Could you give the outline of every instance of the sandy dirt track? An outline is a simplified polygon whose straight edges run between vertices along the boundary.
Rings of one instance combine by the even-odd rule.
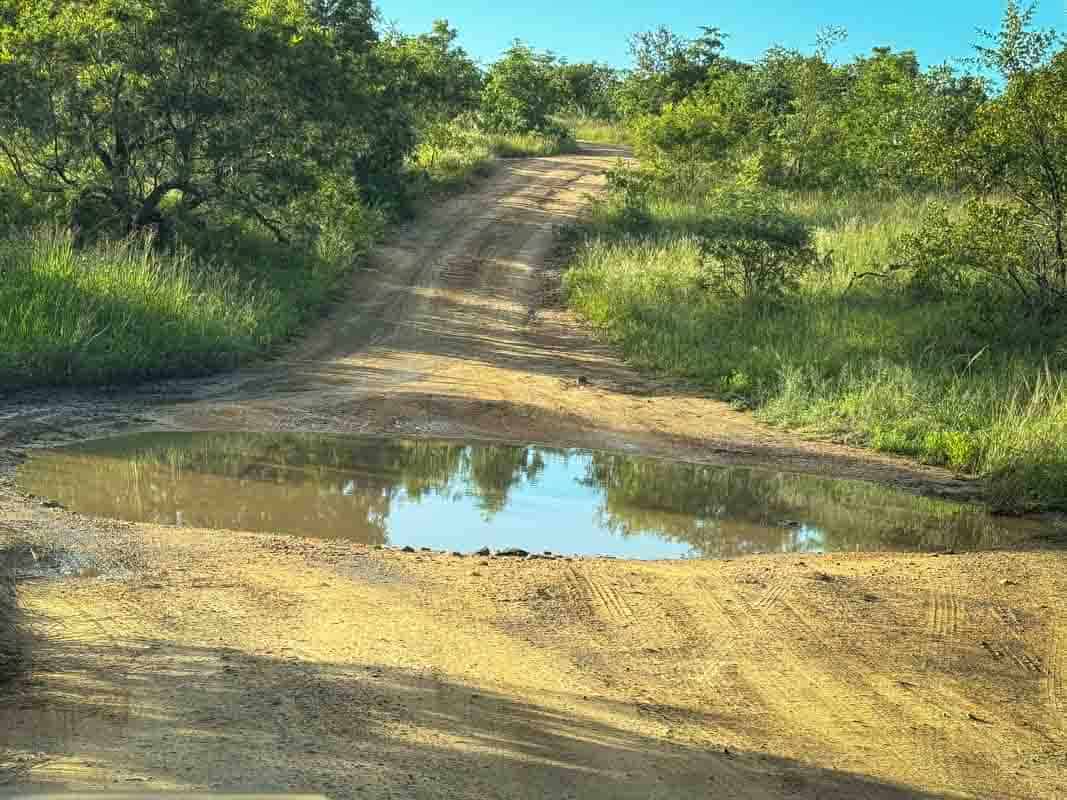
[[[480,189],[444,202],[376,252],[333,317],[277,363],[223,377],[114,393],[27,394],[0,403],[0,542],[59,543],[103,568],[103,576],[23,582],[22,597],[40,635],[30,675],[0,698],[0,791],[67,787],[136,790],[310,790],[341,798],[638,798],[1067,797],[1067,559],[1058,551],[922,556],[758,557],[726,562],[525,561],[369,550],[343,543],[109,522],[35,505],[14,488],[10,474],[28,447],[121,431],[161,429],[290,430],[489,438],[608,448],[719,463],[743,463],[871,479],[923,491],[966,495],[974,488],[943,473],[835,445],[797,441],[678,385],[633,373],[559,307],[552,262],[558,226],[574,219],[619,153],[593,147],[578,155],[507,162]]]

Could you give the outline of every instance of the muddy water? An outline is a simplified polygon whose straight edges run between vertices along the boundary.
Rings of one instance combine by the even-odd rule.
[[[363,543],[469,551],[483,546],[646,559],[733,556],[747,553],[963,549],[1006,547],[1041,533],[1036,523],[991,517],[977,508],[909,495],[876,485],[741,468],[723,468],[597,452],[495,444],[283,434],[167,433],[129,436],[38,452],[21,467],[18,479],[25,490],[76,511],[133,521],[347,539]]]

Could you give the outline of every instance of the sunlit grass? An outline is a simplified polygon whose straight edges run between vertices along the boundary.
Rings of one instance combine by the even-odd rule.
[[[0,386],[7,388],[27,385],[109,383],[163,376],[197,374],[231,366],[266,352],[292,335],[330,296],[348,265],[291,254],[296,263],[285,263],[276,243],[272,251],[243,242],[243,254],[229,247],[230,260],[200,261],[187,249],[163,254],[145,238],[75,248],[72,235],[65,230],[40,228],[0,239]]]
[[[483,134],[492,153],[501,158],[539,157],[558,155],[565,153],[575,152],[577,148],[574,139],[568,136],[557,137],[534,133],[525,134]]]
[[[490,134],[471,127],[458,127],[451,132],[452,141],[446,146],[435,147],[428,144],[422,145],[415,154],[414,165],[428,175],[433,188],[449,190],[465,187],[492,172],[494,160],[500,158],[544,157],[577,151],[577,146],[573,138],[549,136],[537,133],[517,134]]]
[[[622,121],[601,119],[582,115],[560,117],[559,121],[563,126],[572,131],[576,140],[601,144],[623,145],[629,143],[629,133],[627,127]]]
[[[572,305],[621,347],[634,364],[699,380],[715,394],[750,407],[766,422],[918,459],[989,479],[991,499],[1000,506],[1014,508],[1067,507],[1067,325],[1051,325],[1012,306],[1006,299],[982,295],[919,299],[898,278],[874,276],[852,283],[857,273],[887,273],[894,238],[914,228],[928,196],[877,197],[810,194],[785,195],[784,206],[813,223],[820,251],[833,254],[833,269],[812,271],[796,294],[778,307],[728,302],[703,289],[701,255],[691,232],[701,217],[714,213],[711,198],[655,195],[643,230],[626,223],[620,204],[608,202],[595,207],[565,282]]]

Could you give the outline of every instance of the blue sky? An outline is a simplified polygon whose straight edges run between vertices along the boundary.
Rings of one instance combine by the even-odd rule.
[[[699,0],[588,0],[564,2],[557,0],[378,0],[383,19],[410,33],[427,30],[435,18],[447,18],[461,33],[461,43],[477,59],[490,63],[516,36],[541,49],[550,49],[571,61],[600,60],[622,67],[629,64],[626,42],[627,34],[665,24],[686,35],[694,34],[701,25],[717,26],[730,33],[727,50],[735,57],[750,60],[774,43],[808,50],[818,29],[829,24],[847,27],[850,40],[832,53],[837,60],[884,45],[917,51],[922,64],[928,65],[970,54],[977,27],[995,28],[1006,0],[794,0],[744,0],[726,3],[710,3]],[[1067,0],[1039,0],[1037,21],[1043,26],[1067,30]]]

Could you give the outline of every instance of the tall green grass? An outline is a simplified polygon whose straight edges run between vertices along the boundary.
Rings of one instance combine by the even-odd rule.
[[[290,336],[327,299],[347,265],[289,254],[297,263],[285,269],[277,253],[246,240],[229,248],[231,259],[200,260],[188,248],[169,254],[159,252],[147,238],[76,248],[69,231],[40,228],[0,239],[0,385],[6,389],[32,385],[108,383],[164,376],[196,374],[231,366],[266,352]]]
[[[601,144],[618,145],[624,145],[630,142],[629,132],[624,122],[616,120],[608,120],[582,115],[568,115],[558,118],[558,122],[572,132],[576,140]]]
[[[525,133],[523,134],[478,134],[485,140],[490,151],[494,156],[502,158],[544,157],[576,152],[577,146],[573,138],[568,135],[556,136],[537,133]]]
[[[999,507],[1015,509],[1067,508],[1067,325],[1028,315],[1005,299],[978,291],[950,297],[920,299],[899,280],[873,277],[852,284],[857,273],[884,272],[895,236],[914,229],[922,208],[932,198],[813,194],[784,194],[782,204],[814,225],[820,251],[833,253],[833,266],[810,272],[797,293],[776,306],[727,301],[704,288],[701,253],[693,233],[700,220],[715,213],[713,197],[658,194],[649,201],[647,216],[638,227],[617,198],[595,206],[565,281],[570,303],[640,366],[696,379],[717,395],[753,409],[759,418],[772,424],[911,457],[989,479],[990,497]]]

